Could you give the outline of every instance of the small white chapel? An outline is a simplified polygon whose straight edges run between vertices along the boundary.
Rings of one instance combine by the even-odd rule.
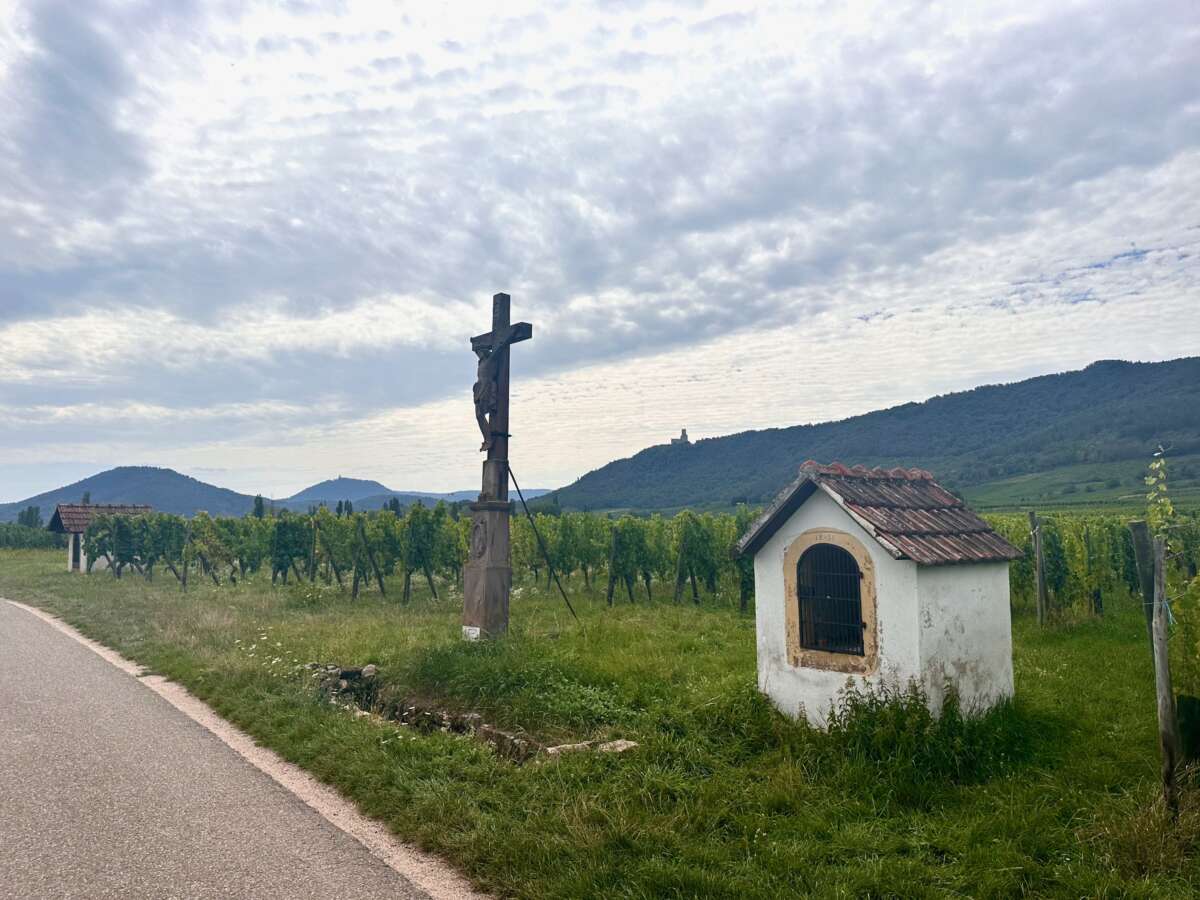
[[[154,511],[150,505],[122,504],[60,504],[56,508],[47,527],[49,531],[67,535],[67,571],[80,573],[97,572],[108,569],[108,559],[102,556],[89,562],[84,541],[86,532],[93,518],[99,515],[124,515],[131,516],[144,515]]]
[[[1008,564],[1022,554],[923,470],[822,465],[809,461],[742,538],[738,551],[754,557],[758,678],[759,688],[785,713],[824,727],[831,706],[849,683],[867,689],[887,680],[903,686],[915,681],[926,691],[933,711],[940,710],[947,684],[955,687],[965,709],[982,710],[1013,694]]]

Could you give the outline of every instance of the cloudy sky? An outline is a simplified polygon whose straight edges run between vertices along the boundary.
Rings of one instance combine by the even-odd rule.
[[[235,489],[281,495],[335,474],[376,478],[397,489],[456,490],[477,484],[479,455],[470,397],[475,365],[466,339],[488,327],[491,293],[510,291],[515,318],[533,321],[535,339],[514,349],[513,466],[523,484],[550,487],[688,428],[693,437],[836,418],[976,385],[1078,367],[1100,358],[1163,359],[1200,353],[1200,24],[1195,1],[953,4],[611,0],[496,4],[194,0],[0,2],[0,500],[14,500],[117,464],[162,464]]]

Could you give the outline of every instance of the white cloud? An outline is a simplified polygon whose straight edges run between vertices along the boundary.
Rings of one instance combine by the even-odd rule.
[[[517,391],[524,410],[549,417],[529,479],[550,485],[662,437],[668,419],[686,418],[695,433],[825,418],[977,382],[1057,369],[1098,357],[1194,353],[1200,194],[1200,38],[1190,3],[1093,2],[1070,6],[1008,2],[939,8],[924,4],[664,3],[434,5],[79,2],[0,5],[0,395],[0,414],[46,445],[46,460],[141,461],[323,477],[338,458],[402,487],[462,486],[472,480],[469,335],[486,327],[488,294],[510,289],[516,316],[535,322],[535,340],[519,349]],[[787,355],[858,373],[854,389],[816,392],[810,406],[763,401],[764,387],[791,377]],[[859,355],[901,363],[896,347],[926,347],[932,334],[948,335],[923,379],[865,378]],[[98,427],[92,409],[119,409],[125,437]],[[604,437],[577,438],[597,408],[607,411]],[[0,465],[17,461],[21,441],[0,444]],[[1069,335],[1047,323],[1070,320]]]
[[[129,367],[152,365],[172,373],[218,364],[265,361],[281,353],[315,353],[344,358],[368,347],[451,348],[469,336],[465,323],[469,318],[481,319],[482,304],[429,301],[415,297],[368,297],[352,307],[303,315],[288,315],[284,301],[271,297],[226,310],[215,324],[189,319],[170,311],[132,307],[112,310],[95,309],[73,316],[19,321],[0,327],[0,344],[7,350],[0,362],[0,377],[3,381],[71,384],[126,381]],[[73,346],[86,347],[86,353],[72,354]]]

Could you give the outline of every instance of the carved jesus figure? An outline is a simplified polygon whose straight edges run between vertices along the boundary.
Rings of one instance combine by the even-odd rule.
[[[497,409],[499,392],[498,385],[499,368],[503,357],[502,350],[511,344],[514,335],[511,330],[497,344],[490,348],[480,348],[475,350],[478,357],[477,380],[473,387],[473,396],[478,426],[483,437],[480,452],[486,452],[491,448],[493,441],[493,433],[489,418]]]

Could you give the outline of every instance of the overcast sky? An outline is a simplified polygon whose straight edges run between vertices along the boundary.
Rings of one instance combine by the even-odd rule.
[[[118,464],[166,465],[222,485],[280,496],[336,474],[375,478],[397,489],[449,490],[477,486],[480,456],[470,397],[475,365],[467,338],[489,327],[491,293],[511,292],[514,317],[534,323],[534,340],[513,350],[512,464],[523,485],[551,487],[687,429],[694,437],[837,418],[957,389],[1082,366],[1098,358],[1163,359],[1200,353],[1200,18],[1195,1],[951,4],[647,2],[493,4],[196,0],[0,2],[0,500],[15,500]]]

